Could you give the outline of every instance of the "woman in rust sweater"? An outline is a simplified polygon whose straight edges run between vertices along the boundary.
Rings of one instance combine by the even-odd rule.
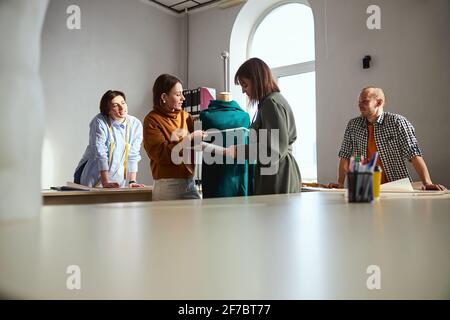
[[[153,190],[153,200],[201,199],[194,182],[194,165],[190,155],[185,154],[188,149],[196,141],[200,142],[205,133],[199,130],[194,132],[194,123],[190,114],[182,110],[182,104],[185,99],[182,93],[183,89],[181,80],[174,76],[162,73],[156,80],[153,87],[153,110],[147,114],[144,120],[143,131],[144,147],[150,159],[150,165],[154,181]]]

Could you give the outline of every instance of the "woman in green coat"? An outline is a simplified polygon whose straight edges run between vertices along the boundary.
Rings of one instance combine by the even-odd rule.
[[[270,69],[265,62],[257,58],[251,58],[241,65],[235,76],[235,84],[242,86],[242,92],[248,96],[252,104],[258,105],[256,117],[250,128],[254,130],[254,136],[249,145],[244,147],[246,159],[256,159],[255,186],[255,194],[259,195],[301,192],[301,178],[300,171],[292,152],[292,146],[297,138],[297,134],[294,116],[289,104],[281,94],[279,88],[274,80]],[[227,156],[235,157],[240,155],[236,146],[231,146],[224,151]]]

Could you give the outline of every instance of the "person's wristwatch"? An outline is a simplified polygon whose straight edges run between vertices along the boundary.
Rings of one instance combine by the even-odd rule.
[[[130,184],[128,185],[132,184],[137,182],[134,180],[130,180],[128,184]]]

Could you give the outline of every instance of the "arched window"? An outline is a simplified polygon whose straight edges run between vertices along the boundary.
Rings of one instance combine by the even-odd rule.
[[[248,48],[248,58],[257,57],[263,60],[269,65],[282,93],[293,109],[297,128],[297,141],[294,145],[293,153],[299,165],[304,183],[317,181],[316,123],[315,71],[314,19],[312,11],[307,2],[302,0],[279,5],[270,9],[257,21],[250,36]]]

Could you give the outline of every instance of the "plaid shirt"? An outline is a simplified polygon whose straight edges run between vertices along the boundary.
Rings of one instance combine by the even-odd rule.
[[[388,181],[393,181],[405,178],[411,179],[404,160],[406,159],[410,161],[414,156],[422,156],[422,152],[419,147],[415,134],[414,128],[408,120],[403,116],[387,112],[383,112],[378,118],[374,124],[374,133],[377,150],[385,171]],[[349,121],[345,132],[343,141],[338,156],[341,158],[349,158],[357,155],[367,158],[368,131],[366,118],[360,116]]]

